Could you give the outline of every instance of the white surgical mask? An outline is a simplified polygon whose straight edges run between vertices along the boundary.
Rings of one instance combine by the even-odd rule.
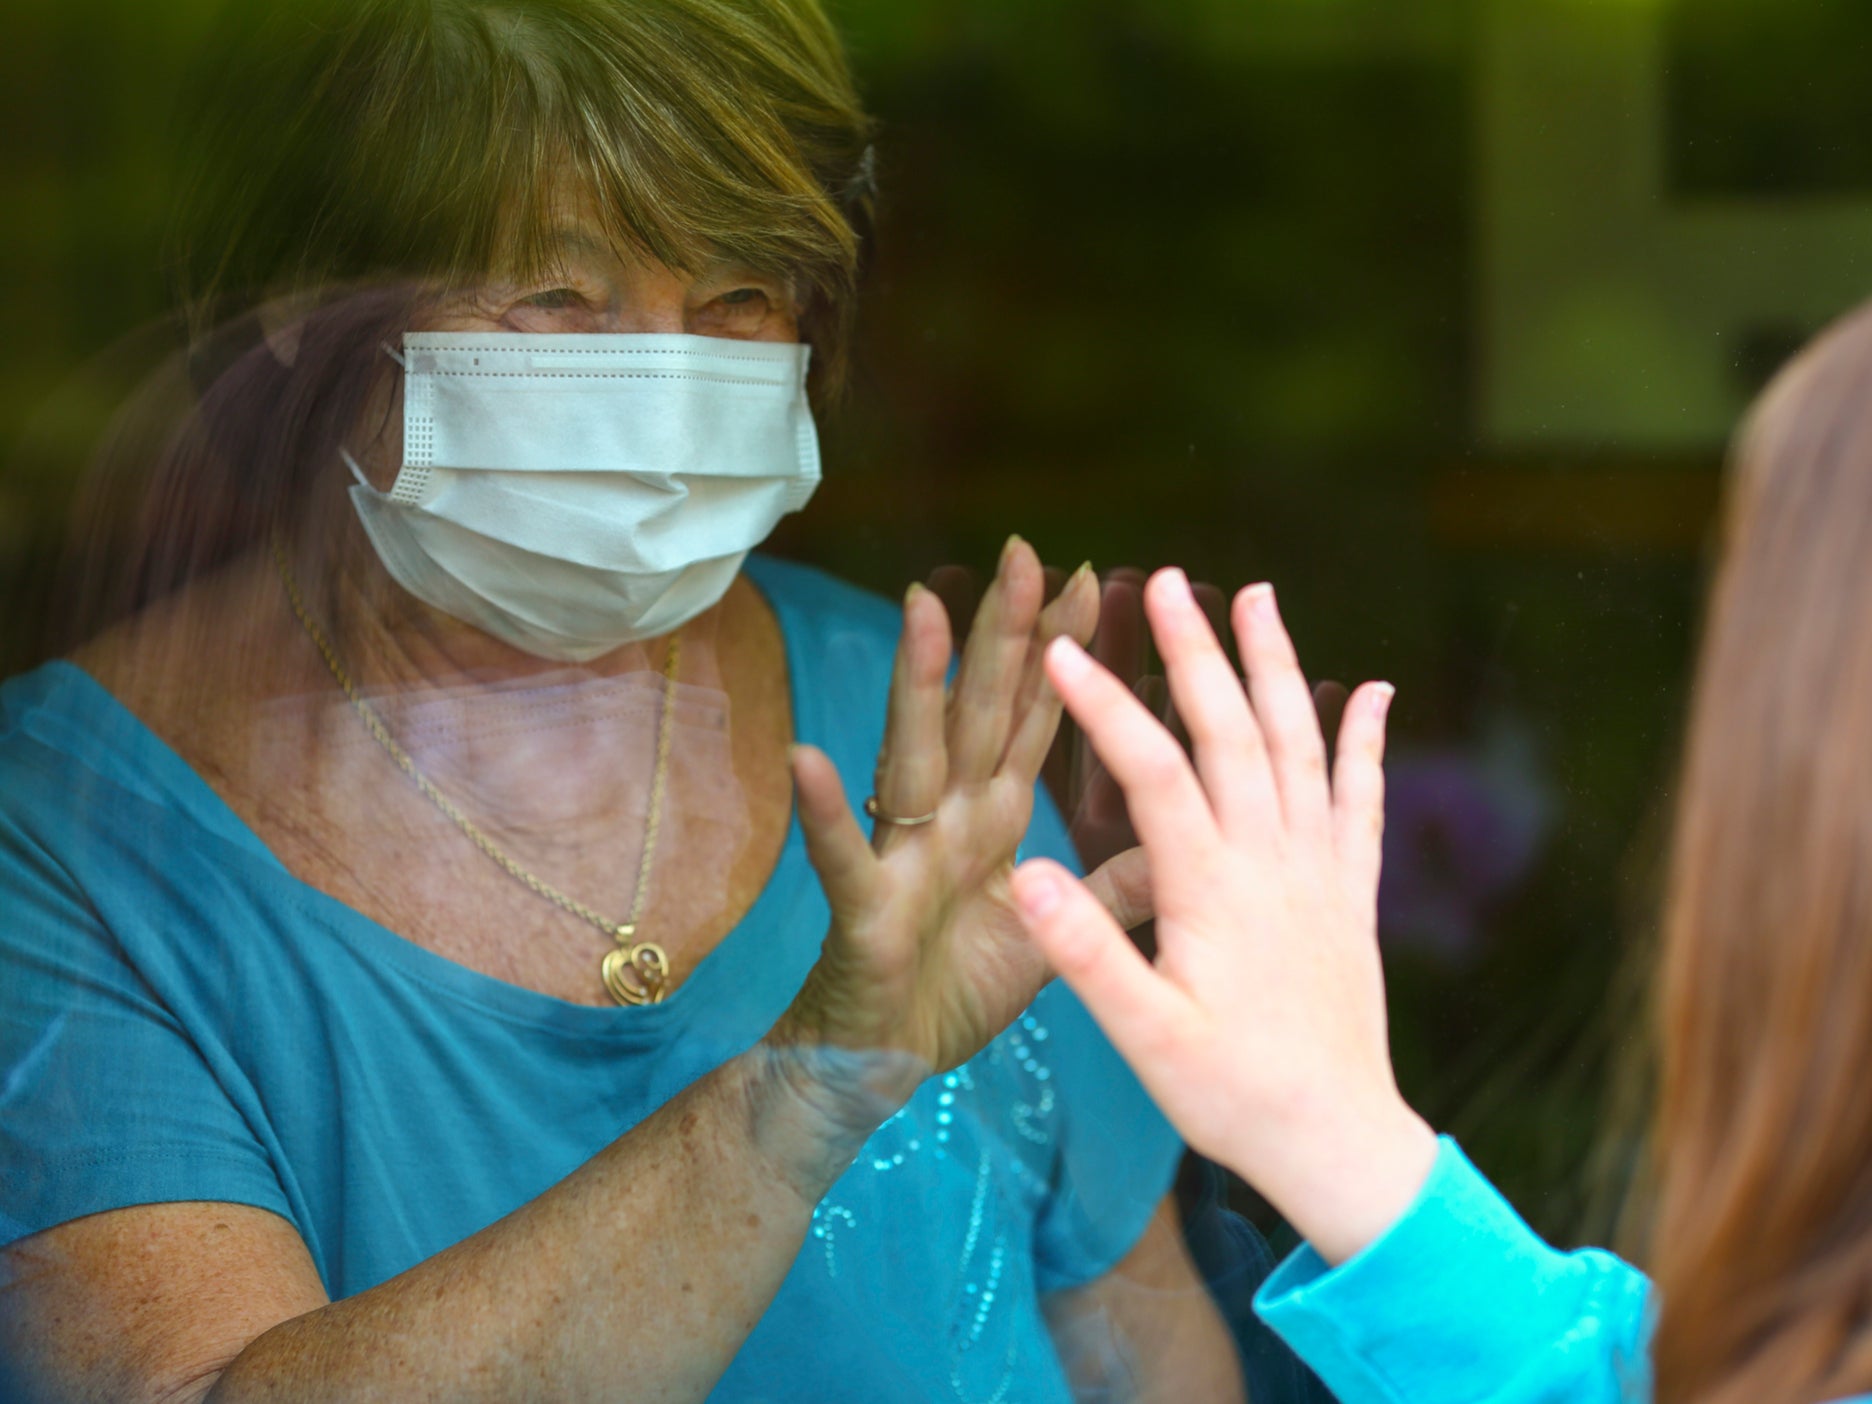
[[[405,380],[403,464],[388,494],[369,485],[347,453],[357,483],[349,492],[363,526],[391,577],[424,602],[539,657],[578,663],[679,627],[720,601],[748,553],[812,496],[820,477],[817,437],[804,389],[809,347],[686,335],[423,333],[403,337]]]

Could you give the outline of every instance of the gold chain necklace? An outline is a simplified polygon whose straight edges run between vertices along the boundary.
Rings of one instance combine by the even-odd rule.
[[[668,646],[644,844],[629,917],[617,924],[528,871],[504,851],[425,776],[354,685],[330,641],[306,607],[279,542],[272,542],[272,557],[294,613],[348,701],[374,739],[418,788],[479,850],[532,891],[611,936],[617,945],[604,956],[599,970],[606,990],[620,1006],[661,1003],[670,969],[667,953],[658,943],[634,939],[648,894],[653,858],[658,840],[667,780],[676,687],[680,657],[680,634],[671,636]]]

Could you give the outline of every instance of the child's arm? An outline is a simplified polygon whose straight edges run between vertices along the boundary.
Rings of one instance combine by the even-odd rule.
[[[1348,1404],[1639,1400],[1648,1394],[1642,1363],[1645,1281],[1605,1254],[1560,1255],[1538,1240],[1450,1143],[1441,1143],[1399,1094],[1391,1068],[1375,921],[1383,810],[1382,754],[1389,686],[1369,683],[1348,699],[1330,778],[1320,726],[1269,586],[1254,586],[1237,596],[1232,616],[1248,681],[1245,689],[1178,571],[1162,571],[1148,584],[1145,603],[1176,705],[1193,741],[1194,763],[1131,692],[1066,640],[1048,651],[1048,675],[1123,791],[1148,860],[1157,919],[1158,958],[1146,962],[1103,908],[1063,868],[1037,859],[1018,870],[1014,891],[1032,935],[1193,1146],[1244,1176],[1309,1242],[1270,1279],[1256,1306]]]

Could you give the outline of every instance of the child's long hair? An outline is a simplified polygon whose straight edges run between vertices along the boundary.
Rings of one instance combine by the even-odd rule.
[[[1660,1195],[1652,1262],[1662,1304],[1652,1349],[1658,1404],[1810,1404],[1872,1389],[1872,308],[1857,312],[1807,350],[1764,395],[1740,440],[1724,554],[1700,660],[1674,847],[1661,984],[1662,1082],[1658,1124]]]

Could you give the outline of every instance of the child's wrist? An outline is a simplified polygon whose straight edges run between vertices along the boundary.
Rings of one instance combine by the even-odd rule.
[[[1281,1135],[1279,1147],[1269,1167],[1236,1166],[1329,1264],[1340,1264],[1376,1240],[1410,1208],[1426,1183],[1437,1156],[1437,1138],[1429,1126],[1396,1092],[1362,1108],[1342,1103]]]

